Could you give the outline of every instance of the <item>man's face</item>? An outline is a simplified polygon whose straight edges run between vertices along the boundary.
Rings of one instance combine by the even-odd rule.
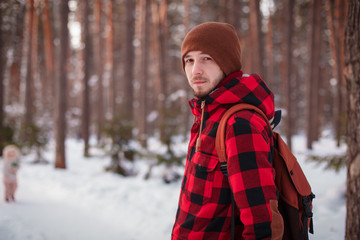
[[[207,96],[221,81],[224,77],[224,73],[217,64],[211,57],[211,56],[207,54],[200,51],[191,51],[184,56],[185,67],[185,72],[190,86],[193,90],[196,97],[201,98]]]

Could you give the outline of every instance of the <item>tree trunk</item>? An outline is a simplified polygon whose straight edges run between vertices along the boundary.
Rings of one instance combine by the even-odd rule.
[[[57,90],[56,113],[56,125],[55,129],[56,135],[55,134],[56,142],[56,149],[55,164],[55,168],[66,168],[65,144],[67,124],[66,123],[66,118],[65,118],[67,106],[67,57],[69,45],[69,32],[67,27],[69,10],[68,5],[68,0],[63,0],[60,4],[60,19],[61,17],[60,26],[60,38],[59,61],[59,69],[57,75]]]
[[[163,142],[167,142],[169,137],[170,136],[166,136],[165,128],[166,114],[166,108],[165,103],[167,96],[167,80],[168,82],[167,75],[168,66],[167,49],[167,36],[168,32],[167,19],[167,14],[168,0],[161,0],[159,7],[159,39],[159,68],[160,76],[158,102],[159,124],[158,126],[160,134],[160,140]]]
[[[107,85],[107,96],[106,100],[107,104],[107,113],[113,117],[114,119],[116,110],[115,107],[115,93],[116,93],[115,89],[114,69],[113,53],[114,49],[113,44],[114,26],[113,21],[113,0],[111,0],[107,2],[106,14],[106,27],[107,25],[106,34],[106,47],[105,68],[106,74],[103,76],[106,76],[104,80]]]
[[[227,5],[229,1],[230,0],[220,0],[219,3],[219,10],[220,14],[219,19],[220,22],[229,22],[228,16],[229,18],[228,9],[228,5]]]
[[[241,21],[239,21],[239,16],[242,10],[242,2],[240,1],[235,0],[234,2],[233,0],[233,6],[231,14],[232,16],[232,23],[237,32],[238,35],[240,40],[241,48],[243,44],[241,43],[244,41],[243,36],[243,31],[241,28]]]
[[[335,87],[337,91],[335,92],[334,103],[335,103],[333,116],[335,133],[336,138],[337,142],[337,146],[340,146],[341,137],[344,133],[345,127],[344,114],[345,116],[344,107],[344,102],[343,98],[344,84],[343,85],[344,79],[343,73],[344,65],[344,30],[346,3],[348,1],[336,0],[327,0],[327,21],[329,30],[329,40],[332,60],[333,62],[332,69],[333,71],[332,76],[336,79],[336,83]]]
[[[349,0],[349,4],[347,16],[347,20],[345,34],[345,73],[348,101],[347,116],[348,120],[347,131],[347,142],[348,146],[347,157],[347,203],[346,230],[345,239],[347,240],[360,239],[360,220],[359,216],[360,210],[360,132],[360,59],[360,2],[357,0]]]
[[[4,125],[4,82],[5,54],[5,49],[3,37],[3,32],[1,26],[3,26],[3,10],[0,6],[0,131],[2,132]],[[0,155],[2,155],[2,151],[3,143],[2,134],[0,134]]]
[[[185,104],[182,104],[181,107],[182,120],[184,128],[184,136],[187,136],[188,132],[189,128],[190,130],[190,125],[189,116],[191,115],[191,111],[189,107]],[[191,15],[190,0],[183,0],[184,8],[184,22],[185,30],[184,32],[185,34],[189,32],[190,28],[191,20]],[[183,84],[185,85],[182,85],[184,92],[188,93],[185,95],[189,95],[189,93],[187,85]],[[191,97],[189,96],[185,96],[184,99],[185,97],[184,101],[187,102],[185,101]]]
[[[89,28],[90,28],[89,19],[90,10],[89,5],[89,1],[85,0],[82,2],[84,7],[83,18],[83,33],[85,46],[84,49],[84,70],[83,87],[83,91],[82,124],[82,137],[84,141],[84,156],[87,157],[89,156],[89,144],[90,112],[90,91],[89,82],[91,75],[91,69],[90,62],[91,58],[90,54],[91,48],[91,38]]]
[[[312,143],[318,138],[317,134],[319,133],[318,115],[319,111],[318,94],[319,87],[320,69],[319,65],[320,59],[320,45],[321,23],[321,1],[314,1],[312,3],[312,28],[311,32],[310,43],[309,76],[307,84],[307,148],[312,150]]]
[[[124,90],[124,99],[121,111],[121,117],[125,125],[129,126],[133,126],[134,114],[133,106],[134,98],[134,89],[133,85],[134,81],[134,67],[133,69],[135,59],[133,42],[134,38],[135,24],[134,14],[135,8],[135,1],[130,0],[126,0],[126,28],[125,53],[125,64],[124,85],[125,83]]]
[[[160,22],[159,15],[159,6],[157,0],[152,0],[151,5],[151,10],[153,14],[151,14],[153,24],[152,39],[152,47],[151,47],[153,59],[152,61],[154,64],[152,67],[155,69],[154,74],[154,84],[155,100],[156,108],[158,115],[157,124],[155,127],[157,131],[160,131],[160,125],[163,123],[160,123],[160,119],[162,118],[161,114],[163,114],[163,108],[161,104],[161,101],[163,97],[162,92],[162,88],[160,78],[160,52],[160,44],[159,40],[160,28],[159,20]],[[187,15],[185,12],[185,16]]]
[[[235,27],[236,24],[234,23],[238,22],[237,16],[234,13],[234,12],[236,9],[236,5],[235,0],[228,0],[228,7],[227,5],[228,10],[226,20],[227,18],[227,22],[231,24]]]
[[[10,86],[11,90],[10,97],[10,101],[11,103],[20,101],[20,85],[21,69],[23,53],[24,35],[24,19],[26,8],[26,6],[22,4],[19,4],[19,12],[17,13],[15,25],[16,30],[15,35],[13,46],[14,52],[13,60],[10,67]]]
[[[30,90],[31,92],[31,99],[33,102],[31,105],[31,110],[33,111],[32,116],[34,116],[36,111],[37,111],[38,106],[36,106],[37,99],[35,98],[39,97],[36,95],[35,88],[36,85],[39,85],[39,52],[38,48],[39,30],[39,15],[38,11],[39,7],[39,3],[38,1],[34,1],[34,7],[32,27],[32,46],[31,50],[32,72],[32,81]],[[32,119],[32,124],[34,120],[35,119]],[[29,103],[25,103],[26,106]]]
[[[273,27],[273,16],[272,11],[269,15],[268,22],[267,26],[268,26],[266,37],[266,57],[267,61],[266,70],[266,79],[265,81],[271,90],[274,84],[273,82],[274,76],[274,45],[273,38],[274,34]]]
[[[264,69],[263,65],[264,53],[263,40],[261,28],[262,25],[261,20],[260,4],[260,0],[254,0],[249,2],[250,12],[253,14],[249,14],[249,27],[250,35],[249,33],[250,41],[249,40],[250,45],[249,48],[251,56],[251,63],[250,72],[259,74],[260,76],[264,76]]]
[[[185,33],[187,33],[189,31],[190,27],[191,20],[190,13],[190,0],[183,0],[184,10],[184,19]]]
[[[200,7],[201,11],[200,9],[201,15],[200,13],[201,17],[201,21],[204,22],[209,21],[209,15],[207,9],[207,3],[209,3],[205,0],[200,0]]]
[[[53,95],[52,88],[53,90],[52,86],[54,83],[54,57],[53,40],[53,36],[51,26],[51,18],[49,8],[49,0],[44,0],[43,4],[42,19],[44,35],[44,44],[45,56],[46,78],[44,82],[43,81],[44,95],[44,104],[46,105],[51,103],[50,99]],[[50,105],[45,108],[49,109]]]
[[[75,62],[76,63],[72,65],[74,70],[73,69],[75,78],[68,78],[68,85],[70,86],[81,85],[81,87],[80,94],[77,94],[74,98],[74,105],[78,107],[80,109],[82,109],[83,93],[82,85],[84,76],[84,36],[82,28],[83,26],[84,17],[82,3],[80,0],[78,2],[78,6],[75,11],[76,19],[76,21],[78,21],[80,28],[80,32],[78,42],[79,42],[79,46],[75,51],[76,58]],[[78,129],[76,129],[76,134],[79,139],[82,139],[82,133],[83,129],[81,128],[83,127],[82,122],[82,113],[80,113],[79,119],[80,123],[78,127]]]
[[[104,125],[104,111],[103,90],[104,92],[103,83],[103,76],[102,78],[103,72],[103,47],[101,22],[102,16],[101,11],[102,13],[102,0],[96,0],[94,7],[95,30],[94,47],[95,57],[94,57],[96,73],[98,79],[97,86],[97,138],[98,142],[101,140],[102,132]]]
[[[287,112],[286,121],[286,129],[287,143],[290,149],[292,149],[292,143],[293,125],[294,127],[293,120],[294,122],[293,113],[292,84],[293,80],[292,59],[292,54],[293,50],[292,46],[294,22],[293,16],[294,8],[294,0],[286,0],[286,6],[285,13],[286,35],[285,33],[286,38],[285,63],[286,67],[285,68],[285,77],[283,80],[285,104]]]
[[[33,82],[33,64],[37,64],[32,61],[33,35],[33,31],[34,7],[34,0],[28,0],[27,3],[27,42],[28,40],[27,49],[27,68],[25,82],[25,107],[24,126],[28,126],[32,124],[33,120],[33,94],[32,90]]]
[[[141,143],[144,148],[146,145],[147,131],[147,121],[146,121],[148,105],[147,104],[148,86],[149,76],[148,72],[149,64],[149,37],[150,33],[149,28],[149,13],[148,9],[150,8],[150,0],[140,0],[141,15],[140,13],[141,19],[140,27],[141,39],[141,63],[140,70],[141,68],[140,83],[140,92],[139,96],[140,100],[139,107],[140,105],[139,112],[139,139]]]

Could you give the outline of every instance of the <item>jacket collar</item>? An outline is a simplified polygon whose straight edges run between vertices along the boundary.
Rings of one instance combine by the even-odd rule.
[[[204,99],[206,107],[205,111],[210,114],[215,111],[220,107],[228,108],[235,104],[245,102],[257,106],[266,114],[270,120],[274,114],[274,96],[265,83],[258,75],[245,75],[240,71],[228,75],[210,94],[203,98],[192,98],[189,102],[192,112],[196,117],[200,117],[202,112],[201,103]]]

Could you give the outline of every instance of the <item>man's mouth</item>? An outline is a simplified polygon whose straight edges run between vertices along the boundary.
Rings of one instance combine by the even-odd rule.
[[[195,85],[199,85],[205,83],[205,81],[194,81],[193,84]]]
[[[205,83],[206,83],[206,78],[202,77],[197,77],[192,79],[194,80],[192,81],[194,85],[199,85]]]

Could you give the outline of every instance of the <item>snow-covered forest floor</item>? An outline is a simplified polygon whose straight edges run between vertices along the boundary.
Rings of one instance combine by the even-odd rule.
[[[23,156],[21,168],[18,174],[19,187],[17,193],[15,203],[6,203],[0,200],[0,240],[7,240],[135,240],[146,239],[163,240],[170,239],[172,225],[174,221],[181,180],[166,185],[162,179],[163,167],[159,166],[153,168],[152,177],[148,180],[143,179],[148,170],[149,162],[144,159],[137,159],[133,166],[137,172],[136,176],[124,177],[104,171],[104,167],[109,166],[110,158],[99,149],[91,148],[92,158],[83,158],[83,143],[73,139],[69,139],[66,144],[67,150],[67,170],[54,169],[53,163],[43,165],[30,163],[34,160],[34,155]],[[346,145],[336,149],[335,143],[327,137],[314,144],[314,149],[310,152],[305,149],[305,137],[296,135],[293,140],[294,151],[309,181],[316,196],[314,200],[314,225],[315,235],[311,235],[309,239],[328,240],[335,240],[344,239],[346,207],[345,196],[346,171],[343,167],[338,173],[333,170],[324,170],[325,165],[306,160],[309,154],[322,156],[346,153]],[[45,154],[45,158],[51,161],[54,157],[54,144],[50,144]],[[186,151],[186,143],[178,145],[181,151]],[[5,189],[1,183],[0,191],[2,195]],[[181,167],[178,172],[182,174]],[[154,149],[158,147],[153,144]],[[0,163],[2,169],[2,159]],[[0,176],[2,180],[2,170]]]

